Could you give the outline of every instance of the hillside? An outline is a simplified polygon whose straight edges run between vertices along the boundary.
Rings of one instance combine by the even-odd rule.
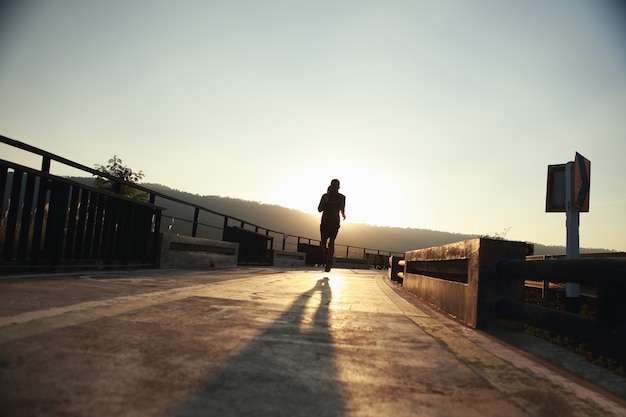
[[[178,190],[159,184],[144,183],[142,185],[157,192],[254,224],[291,235],[314,239],[319,239],[319,216],[284,207],[239,199],[210,195],[202,196]],[[351,223],[347,221],[342,224],[338,240],[339,244],[396,252],[404,252],[410,250],[442,245],[475,238],[479,236],[466,234],[411,228],[387,227]],[[156,203],[165,208],[164,217],[169,218],[174,217],[188,219],[193,217],[193,209],[160,198]],[[535,255],[558,255],[565,254],[565,246],[548,246],[529,241],[535,245]],[[93,178],[71,178],[72,180],[86,184],[93,185]],[[606,249],[581,248],[582,253],[608,252]],[[215,226],[220,226],[219,221]]]
[[[315,239],[319,239],[319,217],[308,213],[275,205],[264,204],[257,202],[218,196],[202,196],[177,190],[158,184],[141,184],[147,187],[161,193],[234,217],[271,229],[298,236]],[[349,221],[342,224],[338,240],[340,244],[379,249],[394,252],[404,252],[410,250],[442,245],[474,238],[479,236],[466,234],[411,228],[387,227],[350,223]],[[565,253],[565,248],[561,246],[548,246],[535,243],[535,255],[556,255]],[[168,207],[167,216],[179,216],[180,214],[176,207],[161,202],[159,203]],[[583,252],[605,252],[605,250],[584,249]]]

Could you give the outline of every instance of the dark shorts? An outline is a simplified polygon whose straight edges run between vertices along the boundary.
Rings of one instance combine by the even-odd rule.
[[[340,225],[336,223],[321,223],[320,227],[321,239],[324,240],[330,238],[336,238]]]

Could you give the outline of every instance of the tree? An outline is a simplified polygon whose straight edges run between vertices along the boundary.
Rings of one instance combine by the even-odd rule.
[[[132,169],[122,164],[122,159],[115,155],[109,160],[107,166],[95,164],[95,168],[99,171],[111,175],[123,181],[122,183],[104,177],[98,176],[94,181],[94,187],[101,189],[108,190],[127,197],[143,201],[147,201],[149,197],[147,193],[140,193],[127,183],[138,183],[144,176],[143,171],[133,172]]]

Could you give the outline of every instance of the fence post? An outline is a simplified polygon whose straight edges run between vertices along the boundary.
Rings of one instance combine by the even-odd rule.
[[[49,156],[43,156],[42,163],[42,168],[41,170],[46,173],[50,173],[51,159]]]
[[[542,299],[546,300],[548,298],[550,283],[548,280],[543,280],[542,283]]]
[[[200,209],[196,206],[194,211],[194,215],[192,231],[192,237],[196,237],[198,228],[199,214]]]

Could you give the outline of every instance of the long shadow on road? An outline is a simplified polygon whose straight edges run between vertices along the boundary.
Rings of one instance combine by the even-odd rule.
[[[344,406],[335,368],[333,342],[329,326],[329,305],[332,295],[328,280],[324,278],[317,281],[314,287],[299,296],[289,308],[230,362],[217,377],[209,381],[185,404],[174,413],[177,417],[218,416],[321,416],[338,417],[342,415]]]

